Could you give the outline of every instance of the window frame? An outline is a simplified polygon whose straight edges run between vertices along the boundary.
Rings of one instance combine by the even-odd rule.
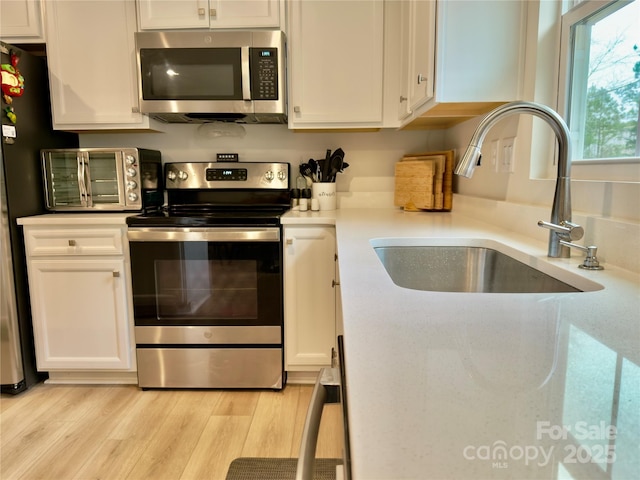
[[[566,120],[570,127],[570,102],[572,90],[573,46],[573,25],[606,9],[619,2],[619,9],[633,2],[634,0],[576,0],[565,2],[570,8],[561,15],[560,22],[560,44],[558,93],[557,112]],[[640,183],[640,157],[633,157],[594,159],[584,159],[575,157],[577,142],[574,138],[572,148],[573,153],[572,164],[572,178],[577,179],[601,181],[627,182]],[[615,169],[610,168],[615,165]]]

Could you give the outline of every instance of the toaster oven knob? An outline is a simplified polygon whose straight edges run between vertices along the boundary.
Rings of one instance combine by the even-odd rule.
[[[177,176],[175,172],[171,170],[167,172],[167,179],[171,181],[175,181]]]
[[[131,180],[127,182],[127,189],[130,190],[135,190],[137,187],[137,183],[134,181]]]
[[[129,192],[128,195],[128,200],[132,202],[134,202],[138,200],[138,195],[134,192]]]
[[[179,171],[177,175],[179,180],[183,181],[187,179],[188,178],[188,174],[184,171]]]
[[[284,181],[286,178],[286,172],[284,171],[279,171],[278,174],[278,179],[282,181]]]
[[[135,169],[133,168],[128,168],[126,172],[128,178],[129,177],[135,177],[137,173]]]
[[[131,155],[126,155],[126,157],[125,161],[127,165],[134,165],[135,163],[135,157]]]
[[[265,176],[266,180],[271,181],[275,178],[274,173],[271,171],[269,171],[265,173]]]

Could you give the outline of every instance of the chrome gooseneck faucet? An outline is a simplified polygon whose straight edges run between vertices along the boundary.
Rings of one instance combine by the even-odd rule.
[[[546,121],[553,130],[556,136],[558,144],[558,167],[556,185],[551,215],[550,222],[539,221],[537,225],[550,229],[548,256],[556,258],[568,258],[570,254],[570,248],[567,244],[574,240],[582,238],[584,231],[582,227],[571,222],[571,209],[570,176],[571,163],[569,130],[563,119],[553,110],[543,105],[531,102],[518,101],[503,105],[488,113],[481,121],[471,139],[467,149],[455,170],[455,174],[470,178],[481,157],[481,147],[488,130],[500,120],[509,115],[527,113],[538,117]]]

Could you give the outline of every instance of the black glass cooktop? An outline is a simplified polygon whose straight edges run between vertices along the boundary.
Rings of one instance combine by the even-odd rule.
[[[281,209],[241,210],[227,210],[205,211],[198,210],[180,211],[160,211],[132,216],[127,218],[127,224],[131,227],[174,227],[241,226],[275,226],[280,225],[280,218],[287,210]]]

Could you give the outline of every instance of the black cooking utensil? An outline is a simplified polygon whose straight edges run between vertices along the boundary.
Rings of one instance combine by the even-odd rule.
[[[308,163],[303,163],[301,164],[300,165],[300,173],[304,176],[311,178],[312,178],[313,171],[311,167]]]
[[[329,182],[335,182],[336,177],[337,173],[342,171],[344,160],[344,152],[340,147],[331,155],[330,162],[330,167]]]
[[[327,149],[325,159],[323,164],[322,165],[322,182],[327,182],[331,181],[329,179],[331,167],[331,149]]]
[[[313,159],[309,159],[308,164],[310,168],[312,173],[311,177],[314,183],[315,182],[319,182],[320,180],[320,168],[317,162]]]

